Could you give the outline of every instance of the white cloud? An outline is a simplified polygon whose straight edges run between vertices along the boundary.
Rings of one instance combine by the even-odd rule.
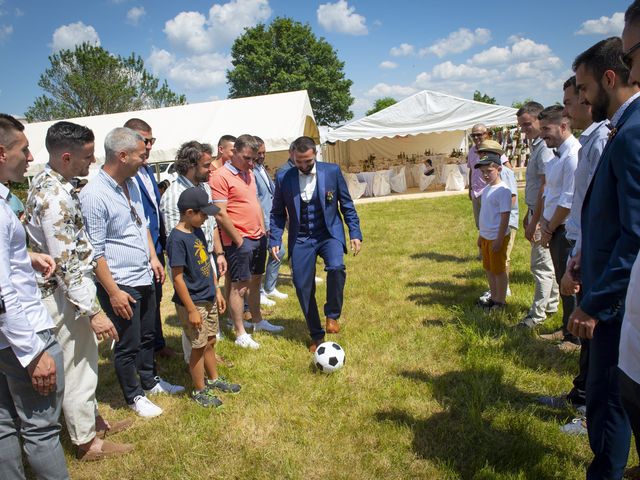
[[[15,15],[16,17],[20,17],[24,16],[25,12],[19,8],[15,8]]]
[[[479,79],[490,74],[489,70],[483,68],[475,67],[464,64],[455,65],[450,61],[449,61],[436,65],[433,69],[432,74],[432,78],[438,80],[467,79],[471,79],[475,78]]]
[[[11,25],[0,25],[0,42],[1,42],[7,39],[13,32],[13,26]]]
[[[225,4],[214,4],[210,9],[207,16],[199,12],[182,12],[172,19],[165,23],[164,32],[172,45],[180,50],[200,54],[212,51],[221,46],[229,44],[247,28],[255,25],[260,22],[267,20],[271,14],[271,9],[267,0],[232,0]]]
[[[398,64],[394,62],[390,61],[384,61],[379,64],[379,68],[384,69],[394,69],[398,67]]]
[[[621,35],[624,25],[624,14],[621,12],[616,12],[611,17],[601,16],[600,18],[588,20],[584,22],[576,33],[578,35],[618,36]]]
[[[421,49],[419,53],[422,56],[430,54],[434,54],[440,58],[452,53],[460,53],[470,49],[476,45],[486,44],[491,38],[491,34],[490,30],[483,28],[478,28],[474,31],[465,28],[461,28],[454,32],[450,33],[448,37],[439,40],[431,46]]]
[[[164,76],[187,91],[202,91],[225,84],[226,79],[226,70],[232,67],[230,56],[217,53],[207,53],[183,58],[179,58],[166,50],[153,48],[151,54],[146,62],[150,67],[154,74]]]
[[[93,26],[87,25],[80,21],[59,27],[53,32],[52,41],[49,45],[55,53],[56,52],[65,49],[73,49],[75,46],[85,42],[99,46],[100,44],[100,40],[98,34]]]
[[[517,37],[510,37],[511,46],[501,47],[493,46],[490,48],[472,56],[467,63],[478,66],[503,65],[519,61],[531,61],[539,59],[553,59],[554,62],[560,60],[553,55],[549,46],[545,44],[540,44],[530,39]]]
[[[365,93],[366,96],[374,98],[391,96],[392,97],[405,97],[411,95],[417,91],[415,87],[411,86],[394,85],[390,85],[383,83],[379,83],[370,89]]]
[[[395,56],[393,57],[406,56],[413,55],[415,52],[415,48],[412,44],[403,43],[398,47],[394,47],[390,49],[390,55]]]
[[[493,46],[488,49],[474,55],[468,62],[475,65],[493,65],[507,63],[511,57],[511,51],[509,47],[499,47]]]
[[[127,23],[135,26],[139,24],[140,20],[146,15],[146,11],[144,7],[140,6],[141,7],[134,7],[129,10],[126,15]]]
[[[317,21],[326,31],[351,35],[365,35],[369,32],[366,23],[366,17],[355,13],[355,7],[349,7],[347,0],[339,0],[335,3],[331,3],[321,4],[317,10]]]

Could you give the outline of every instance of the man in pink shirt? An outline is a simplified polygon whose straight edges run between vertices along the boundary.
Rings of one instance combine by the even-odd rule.
[[[232,159],[211,174],[210,180],[213,200],[220,209],[215,219],[220,227],[224,253],[227,258],[228,270],[231,283],[229,302],[229,309],[236,331],[236,344],[244,348],[258,349],[260,345],[246,332],[243,322],[244,297],[248,293],[254,331],[281,332],[284,327],[273,325],[262,318],[259,303],[261,279],[265,269],[267,246],[262,209],[257,197],[257,190],[252,168],[257,156],[259,144],[252,135],[242,135],[235,140]]]

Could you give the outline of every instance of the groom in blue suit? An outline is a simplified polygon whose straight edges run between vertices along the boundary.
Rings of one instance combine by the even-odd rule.
[[[143,137],[146,149],[147,159],[140,168],[135,178],[140,190],[145,216],[148,221],[149,229],[159,261],[165,266],[164,252],[166,245],[166,231],[163,219],[159,209],[161,195],[154,174],[154,169],[148,165],[148,157],[155,141],[152,135],[152,127],[142,119],[132,118],[125,123],[124,127],[134,130]],[[160,306],[162,298],[162,281],[155,280],[156,307],[155,331],[154,350],[156,355],[164,357],[171,357],[175,355],[175,351],[166,345],[162,330],[161,311]]]
[[[343,220],[349,229],[350,245],[355,256],[359,253],[362,240],[359,220],[346,184],[338,165],[316,161],[316,148],[314,140],[309,137],[300,137],[292,144],[293,158],[295,167],[276,177],[276,184],[271,213],[269,246],[272,257],[277,259],[287,218],[289,222],[288,251],[291,264],[294,286],[313,341],[309,351],[315,352],[316,347],[324,341],[325,331],[322,326],[315,297],[315,274],[317,256],[322,257],[327,275],[327,297],[324,309],[326,320],[326,333],[338,333],[340,328],[338,322],[342,309],[346,273],[343,256],[347,251]]]
[[[586,387],[586,410],[589,441],[594,457],[587,471],[587,479],[622,479],[629,452],[631,430],[629,422],[621,401],[619,385],[618,352],[626,295],[631,269],[640,248],[640,88],[629,81],[629,70],[620,59],[623,52],[621,39],[614,37],[598,43],[577,57],[573,65],[581,101],[591,105],[593,121],[610,120],[610,135],[584,200],[582,211],[582,257],[569,263],[568,270],[580,273],[583,296],[580,304],[569,317],[569,328],[575,336],[590,339],[588,375]]]

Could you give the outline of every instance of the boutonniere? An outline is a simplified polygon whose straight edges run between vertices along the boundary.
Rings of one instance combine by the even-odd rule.
[[[334,198],[334,192],[332,191],[327,191],[326,194],[326,201],[330,203],[333,202]]]
[[[612,141],[616,135],[617,133],[617,129],[616,127],[612,127],[609,123],[609,125],[606,125],[609,127],[610,131],[608,135],[608,141]]]

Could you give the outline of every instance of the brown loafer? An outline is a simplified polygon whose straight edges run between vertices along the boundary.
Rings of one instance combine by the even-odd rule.
[[[101,460],[110,457],[114,457],[124,455],[130,453],[135,447],[131,444],[120,444],[104,440],[101,451],[84,450],[78,449],[76,456],[77,460],[85,462]]]
[[[550,341],[562,341],[564,337],[564,334],[562,330],[557,330],[557,331],[547,334],[543,334],[539,335],[539,338],[543,340]]]
[[[317,347],[325,341],[325,339],[323,338],[319,340],[312,341],[312,343],[309,347],[309,352],[311,353],[315,353],[317,349]]]
[[[112,435],[119,433],[128,429],[134,422],[134,418],[129,418],[113,423],[109,429],[96,429],[96,436],[101,439],[105,438],[107,434]]]
[[[330,334],[336,334],[340,332],[340,326],[337,320],[330,318],[326,317],[326,332]]]

